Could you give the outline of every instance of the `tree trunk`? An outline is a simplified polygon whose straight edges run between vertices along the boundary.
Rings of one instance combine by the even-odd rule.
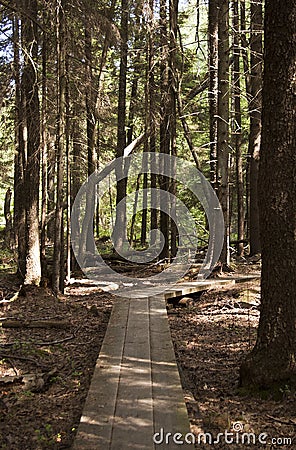
[[[241,29],[240,34],[241,50],[243,65],[245,86],[248,103],[249,104],[251,96],[250,85],[250,73],[249,54],[249,50],[248,43],[246,35],[248,31],[246,23],[246,4],[245,0],[240,0],[240,17]],[[250,225],[249,214],[250,206],[249,208],[250,200],[250,159],[248,156],[246,163],[245,198],[246,207],[245,208],[245,218],[244,222],[245,226],[245,236],[249,241],[250,231]]]
[[[18,268],[17,272],[20,278],[24,280],[25,270],[26,247],[25,234],[25,212],[24,189],[24,171],[26,160],[26,153],[24,137],[23,122],[23,106],[21,88],[20,61],[20,39],[19,20],[16,14],[13,19],[13,31],[14,57],[13,72],[15,84],[15,150],[14,173],[14,216],[13,220],[15,244],[18,252]]]
[[[230,257],[229,250],[229,0],[221,0],[219,12],[219,27],[218,32],[219,36],[218,55],[219,59],[218,70],[218,111],[217,134],[217,146],[219,186],[219,198],[223,212],[224,222],[224,243],[220,258],[222,264],[229,264]]]
[[[249,152],[250,158],[250,212],[249,216],[250,224],[250,256],[261,252],[259,229],[258,189],[259,155],[261,132],[261,109],[262,69],[262,0],[253,0],[251,3],[251,33],[250,48],[251,52],[250,61],[251,65],[250,80],[250,94],[251,94],[249,106],[250,116]]]
[[[148,24],[149,28],[148,45],[148,84],[149,106],[149,124],[150,130],[149,149],[150,153],[155,153],[156,149],[156,126],[155,122],[156,108],[155,93],[156,85],[155,87],[154,62],[155,58],[154,51],[154,36],[155,32],[154,25],[154,0],[149,0],[150,16]],[[157,209],[158,203],[156,194],[157,182],[157,175],[152,171],[156,168],[152,167],[153,163],[151,163],[151,230],[156,230],[158,227],[158,214]],[[150,245],[155,245],[155,238],[154,234],[151,234],[151,240]]]
[[[135,196],[133,208],[133,213],[131,222],[130,235],[130,244],[132,247],[134,240],[134,230],[136,218],[136,216],[138,201],[140,186],[141,173],[139,173],[137,177],[135,193]]]
[[[233,78],[234,114],[233,137],[236,159],[236,182],[237,204],[237,238],[238,242],[237,253],[239,257],[243,256],[244,250],[244,246],[243,242],[244,238],[244,195],[243,170],[241,132],[242,128],[241,113],[241,105],[240,64],[240,53],[239,30],[239,0],[234,0],[233,5],[233,28],[234,32],[233,45]]]
[[[72,162],[70,174],[71,182],[70,181],[71,191],[70,193],[71,197],[71,208],[81,186],[82,175],[81,170],[81,155],[83,154],[82,141],[82,132],[81,125],[82,121],[79,114],[80,110],[80,106],[78,102],[73,105],[74,113],[73,123],[71,128],[72,132],[71,138],[72,142]],[[73,252],[71,250],[71,264],[72,270],[78,268],[77,262]],[[78,239],[78,236],[72,236],[73,240]],[[77,231],[79,227],[77,223],[75,228]]]
[[[63,213],[63,201],[64,195],[63,188],[65,147],[66,117],[66,67],[65,18],[65,0],[62,1],[57,10],[57,47],[58,69],[58,110],[57,133],[57,173],[55,223],[54,247],[53,266],[53,290],[56,295],[59,291],[64,280],[61,280],[61,267],[63,262],[62,233],[64,232]]]
[[[55,181],[56,169],[55,165],[56,159],[56,150],[55,146],[56,136],[52,132],[52,130],[48,130],[49,132],[47,147],[47,215],[51,214],[52,218],[47,222],[47,238],[50,242],[54,242],[54,238],[55,220],[54,216],[55,206]]]
[[[5,237],[4,241],[7,248],[11,248],[12,238],[12,218],[10,208],[11,210],[11,199],[12,193],[10,188],[8,188],[5,195],[4,208],[4,215],[6,224],[5,225]]]
[[[141,246],[145,246],[146,244],[147,228],[147,219],[148,213],[147,215],[148,199],[147,193],[148,183],[148,158],[147,154],[148,148],[148,141],[146,140],[144,144],[143,163],[143,167],[144,171],[143,176],[143,195],[142,210],[141,231],[141,236],[140,240],[141,242]]]
[[[296,385],[296,330],[295,326],[296,314],[296,280],[295,276],[296,260],[296,156],[295,152],[296,144],[296,91],[295,68],[296,42],[295,34],[296,12],[296,0],[285,2],[285,9],[281,0],[270,0],[266,3],[265,18],[265,50],[263,88],[262,137],[260,161],[259,187],[260,227],[262,250],[261,311],[256,345],[241,366],[241,385],[253,385],[266,388],[271,387],[279,389],[283,383],[289,386]]]
[[[65,95],[66,99],[66,111],[65,128],[66,150],[66,259],[66,272],[65,269],[65,263],[62,267],[66,274],[65,278],[68,283],[71,278],[71,257],[72,253],[71,240],[71,179],[71,163],[70,140],[71,133],[70,130],[70,101],[69,84],[67,81],[66,86],[66,91]],[[66,73],[68,79],[69,73],[69,60],[70,59],[66,58]],[[63,282],[65,274],[61,274],[61,280],[60,284],[63,291]]]
[[[26,198],[26,269],[25,273],[24,284],[28,284],[39,285],[41,278],[41,266],[39,232],[39,192],[40,170],[40,124],[39,111],[38,82],[36,68],[38,57],[38,44],[37,13],[38,12],[36,0],[23,0],[23,6],[26,13],[22,21],[22,42],[24,50],[24,66],[22,78],[22,89],[24,96],[26,125],[27,129],[27,161],[24,182],[24,191]]]
[[[160,152],[162,153],[169,154],[170,150],[169,119],[169,105],[168,82],[168,60],[169,56],[168,51],[167,22],[167,7],[166,0],[160,0],[160,20],[159,24],[161,36],[160,39],[161,50],[160,73],[161,99],[160,112]],[[169,216],[163,211],[160,204],[160,230],[164,237],[164,245],[160,255],[160,260],[168,260],[170,255],[169,252]],[[169,187],[169,181],[167,176],[159,176],[159,188],[164,191],[168,191]]]
[[[48,167],[47,160],[47,34],[43,31],[42,50],[42,90],[41,97],[42,101],[41,108],[41,157],[42,189],[41,214],[41,254],[42,270],[42,274],[44,274],[46,270],[46,256],[45,252],[46,238],[46,224],[47,202],[47,184],[48,178],[47,171]],[[45,23],[45,11],[43,14],[43,23]]]
[[[117,142],[116,157],[118,158],[123,156],[123,152],[126,145],[126,134],[125,130],[126,122],[126,86],[127,82],[128,38],[129,0],[122,0],[121,5],[122,16],[121,17],[121,56],[120,63],[119,86],[118,109]],[[126,220],[126,203],[125,199],[126,195],[126,188],[127,182],[125,178],[123,178],[117,182],[116,209],[116,217],[113,235],[113,240],[115,251],[121,251],[123,244],[127,239]],[[124,163],[121,168],[117,172],[116,176],[121,178],[124,170]]]
[[[210,123],[209,127],[210,147],[210,181],[213,188],[217,190],[217,111],[218,89],[218,5],[217,0],[209,0],[208,21],[208,37],[209,59],[209,89],[208,93],[209,109],[209,119]]]
[[[88,177],[92,175],[97,169],[97,157],[95,145],[96,141],[96,121],[95,106],[92,66],[92,34],[89,30],[89,25],[86,23],[85,30],[85,47],[86,69],[86,112],[87,134],[88,165]],[[86,245],[86,250],[94,253],[95,249],[93,235],[94,237],[94,216],[88,225],[88,237]]]
[[[173,157],[177,157],[176,133],[177,135],[176,122],[177,90],[178,90],[177,81],[177,72],[176,67],[177,49],[178,15],[178,0],[170,0],[169,5],[170,33],[170,40],[169,44],[170,46],[169,69],[169,89],[170,111],[170,143],[171,153]],[[175,178],[176,170],[176,163],[174,159],[172,159],[171,167],[170,192],[172,194],[171,209],[171,216],[170,225],[171,237],[170,235],[171,249],[170,255],[173,259],[177,253],[177,235],[178,231],[176,222],[173,218],[176,213],[176,182]]]

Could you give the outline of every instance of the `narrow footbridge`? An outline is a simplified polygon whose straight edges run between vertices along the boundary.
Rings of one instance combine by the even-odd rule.
[[[228,284],[233,284],[239,280],[218,280],[184,283],[180,284],[162,294],[155,295],[152,287],[131,296],[126,291],[126,297],[116,298],[100,353],[98,358],[74,443],[73,450],[116,450],[137,449],[141,450],[164,449],[194,448],[185,404],[168,323],[166,307],[166,299]],[[239,281],[246,281],[250,277],[245,277]]]

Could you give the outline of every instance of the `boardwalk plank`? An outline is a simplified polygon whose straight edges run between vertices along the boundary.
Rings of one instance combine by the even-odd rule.
[[[190,432],[189,421],[182,391],[179,374],[176,363],[169,327],[165,305],[165,299],[161,296],[150,298],[150,330],[152,377],[153,400],[154,422],[154,433],[164,433],[164,441],[156,447],[162,449],[175,449],[180,448],[180,444],[174,443],[172,434],[181,433],[182,437],[177,438],[184,440],[186,435]],[[192,448],[192,445],[188,445],[184,442],[182,448]],[[156,437],[161,442],[161,435],[157,434]],[[165,435],[168,439],[169,445],[165,442]]]
[[[111,441],[112,429],[116,404],[119,379],[122,361],[122,357],[127,326],[129,307],[129,299],[119,299],[114,305],[99,356],[92,379],[74,444],[73,450],[93,450],[108,449]]]
[[[112,437],[111,450],[128,449],[145,449],[149,450],[153,448],[153,422],[152,399],[150,343],[149,324],[149,310],[147,297],[138,299],[131,299],[127,331],[122,363],[122,368],[120,377],[117,402]]]

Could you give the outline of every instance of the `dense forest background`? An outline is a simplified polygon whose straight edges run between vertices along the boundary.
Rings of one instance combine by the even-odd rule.
[[[18,270],[25,283],[39,284],[43,273],[46,277],[46,243],[53,243],[52,285],[55,291],[62,290],[65,276],[71,277],[70,237],[69,233],[71,206],[82,183],[95,171],[116,157],[122,156],[125,148],[130,144],[139,152],[160,152],[185,158],[201,170],[218,194],[225,220],[225,240],[220,262],[229,264],[231,253],[242,257],[245,251],[252,256],[260,252],[257,195],[258,161],[261,125],[262,50],[262,1],[248,1],[142,2],[48,1],[1,2],[1,143],[1,198],[3,204],[6,191],[7,242],[17,250]],[[150,187],[169,191],[185,202],[195,220],[202,247],[206,245],[209,237],[205,215],[197,199],[173,180],[153,174],[140,175],[135,179],[114,183],[98,205],[93,224],[97,238],[106,238],[115,223],[136,246],[146,247],[149,229],[159,228],[165,236],[165,244],[159,259],[168,260],[176,254],[178,239],[176,227],[167,214],[157,211],[157,198],[152,197],[149,205],[142,191]],[[133,215],[133,209],[115,215],[116,205],[133,190],[135,203],[143,204],[143,212]],[[12,221],[8,215],[10,195],[13,208]],[[119,248],[124,236],[119,233],[115,246]]]

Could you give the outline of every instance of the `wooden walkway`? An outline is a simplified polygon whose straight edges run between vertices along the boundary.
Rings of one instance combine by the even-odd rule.
[[[186,444],[185,435],[190,442],[190,434],[189,422],[183,396],[178,369],[176,363],[168,322],[165,302],[166,298],[184,295],[225,284],[233,284],[234,280],[211,280],[204,282],[183,283],[159,295],[153,295],[153,287],[138,293],[137,297],[130,298],[127,291],[125,298],[117,298],[113,307],[106,333],[95,369],[74,444],[73,450],[81,450],[160,449],[180,449],[180,443],[174,443],[173,434],[180,433],[174,440],[184,440],[183,449],[195,448],[193,444]]]

